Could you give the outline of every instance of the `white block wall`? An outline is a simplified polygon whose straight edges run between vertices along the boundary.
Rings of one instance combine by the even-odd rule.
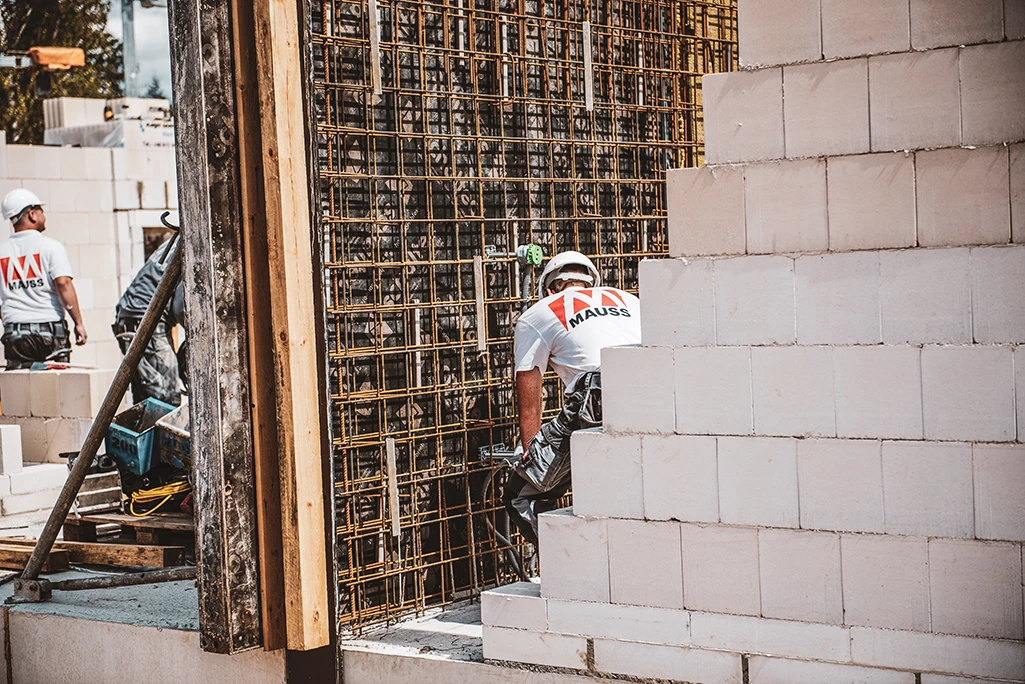
[[[115,306],[125,287],[144,262],[143,227],[160,227],[159,216],[164,210],[177,208],[177,189],[174,148],[82,148],[9,145],[0,140],[0,198],[14,188],[24,187],[33,191],[46,203],[47,235],[61,241],[67,250],[89,340],[85,347],[73,347],[72,364],[111,369],[118,367],[122,355],[110,327]],[[9,222],[4,220],[0,226],[0,241],[8,239],[11,229]],[[5,415],[8,397],[0,397]]]
[[[485,656],[609,675],[697,682],[942,684],[1025,680],[1025,42],[1025,5],[1019,0],[739,0],[741,72],[703,78],[707,167],[671,171],[667,182],[670,258],[641,263],[642,345],[603,351],[604,427],[573,435],[573,508],[540,516],[541,585],[517,585],[484,597]]]

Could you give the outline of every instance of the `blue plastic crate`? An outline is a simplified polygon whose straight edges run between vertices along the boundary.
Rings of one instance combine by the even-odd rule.
[[[175,409],[176,407],[152,398],[148,398],[114,417],[106,435],[106,450],[119,464],[126,471],[141,475],[151,469],[155,428],[158,420]]]

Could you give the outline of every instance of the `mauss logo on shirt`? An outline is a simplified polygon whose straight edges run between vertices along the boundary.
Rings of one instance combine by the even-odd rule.
[[[572,289],[548,304],[550,309],[565,329],[570,330],[590,319],[597,318],[601,316],[617,316],[630,317],[630,313],[624,300],[618,292],[611,290]]]
[[[12,290],[34,288],[44,286],[43,272],[40,254],[36,254],[13,257],[0,257],[0,272],[3,278],[5,287]]]

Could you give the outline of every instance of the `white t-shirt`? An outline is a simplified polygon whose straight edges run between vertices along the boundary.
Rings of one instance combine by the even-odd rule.
[[[0,248],[0,318],[6,323],[37,323],[63,321],[65,317],[65,310],[54,285],[54,280],[60,277],[73,276],[66,250],[62,244],[34,230],[25,230],[13,234]]]
[[[516,372],[529,371],[538,366],[543,373],[549,365],[560,376],[569,394],[582,374],[600,369],[600,350],[605,347],[640,344],[640,301],[636,296],[617,289],[604,287],[590,288],[572,287],[542,299],[520,317],[515,330],[515,352]]]

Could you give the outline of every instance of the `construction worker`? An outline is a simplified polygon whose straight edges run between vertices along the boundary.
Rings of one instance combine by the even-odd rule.
[[[515,378],[521,441],[524,450],[505,486],[504,501],[511,518],[528,541],[537,544],[537,515],[554,508],[570,486],[570,435],[574,430],[598,426],[602,423],[600,352],[603,347],[640,343],[640,303],[637,297],[618,289],[600,286],[600,275],[591,260],[580,252],[568,251],[552,257],[538,280],[539,301],[521,316],[515,328]],[[542,426],[542,375],[551,366],[565,385],[562,410],[551,420]]]
[[[179,383],[178,362],[171,334],[175,322],[169,306],[163,313],[144,351],[137,368],[131,379],[132,400],[137,403],[151,397],[175,406],[180,405],[181,397]],[[135,276],[117,303],[112,329],[122,351],[126,353],[155,294],[166,267],[164,256],[170,243],[170,239],[158,247]]]
[[[46,218],[42,201],[31,191],[20,187],[8,193],[2,201],[2,216],[12,222],[14,233],[0,248],[0,314],[4,327],[2,341],[8,370],[32,367],[32,363],[50,361],[69,362],[71,350],[69,332],[64,313],[69,314],[74,324],[76,345],[84,345],[88,337],[82,318],[67,252],[61,243],[42,234],[46,227]]]

